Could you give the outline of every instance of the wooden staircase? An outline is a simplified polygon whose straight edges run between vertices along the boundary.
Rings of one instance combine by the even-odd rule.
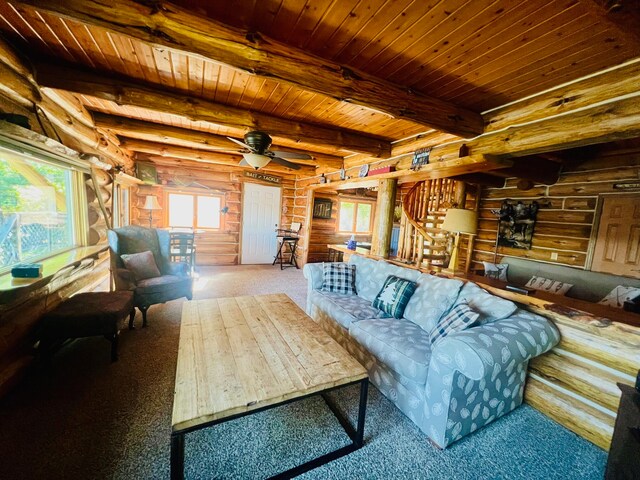
[[[452,244],[452,235],[440,228],[447,209],[453,206],[455,193],[455,181],[447,178],[440,179],[430,179],[418,182],[412,186],[402,199],[402,212],[398,253],[399,260],[430,270],[437,271],[447,267],[449,262]]]

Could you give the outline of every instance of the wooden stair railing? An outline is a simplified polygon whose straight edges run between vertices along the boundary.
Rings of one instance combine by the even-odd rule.
[[[398,253],[400,259],[422,267],[431,268],[437,271],[447,266],[450,258],[449,234],[438,227],[443,221],[446,211],[453,203],[455,183],[452,179],[430,179],[415,183],[404,197],[402,203],[402,212],[400,238]]]

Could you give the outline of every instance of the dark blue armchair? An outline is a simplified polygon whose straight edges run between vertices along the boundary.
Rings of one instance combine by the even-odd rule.
[[[107,231],[110,253],[111,270],[114,280],[116,290],[128,290],[134,292],[134,306],[139,308],[143,316],[143,328],[147,325],[147,310],[151,305],[158,304],[183,297],[192,300],[192,285],[191,268],[186,262],[170,262],[170,236],[168,231],[136,226],[129,226]],[[140,253],[147,251],[151,251],[161,275],[157,277],[137,281],[132,273],[126,267],[120,255]],[[133,329],[133,319],[128,326]]]

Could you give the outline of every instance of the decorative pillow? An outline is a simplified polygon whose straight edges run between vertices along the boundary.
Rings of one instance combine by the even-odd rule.
[[[127,270],[132,273],[136,281],[139,281],[151,278],[155,278],[161,276],[161,273],[158,268],[153,254],[150,250],[133,254],[124,254],[120,256]]]
[[[605,305],[618,308],[623,308],[625,301],[629,301],[634,299],[640,295],[640,288],[622,286],[620,285],[615,288],[601,300],[598,303],[602,305]]]
[[[323,263],[323,282],[321,291],[355,295],[356,293],[355,284],[356,270],[356,266],[344,263]]]
[[[496,279],[502,281],[507,281],[507,273],[509,264],[496,264],[488,262],[482,262],[484,266],[484,276],[490,278]]]
[[[564,296],[567,292],[574,284],[571,284],[541,277],[533,276],[527,283],[525,286],[538,290],[540,290],[555,294]]]
[[[472,282],[467,282],[463,287],[457,300],[457,304],[468,304],[473,310],[481,315],[480,323],[486,323],[506,318],[512,315],[517,309],[517,305],[510,301],[491,294]]]
[[[389,275],[372,304],[376,308],[396,318],[401,318],[407,305],[417,286],[415,282],[400,278],[393,275]]]
[[[435,329],[430,334],[430,341],[432,345],[441,339],[452,333],[460,331],[472,326],[477,322],[480,316],[479,313],[475,312],[467,303],[459,303],[451,309],[449,313],[440,319]]]

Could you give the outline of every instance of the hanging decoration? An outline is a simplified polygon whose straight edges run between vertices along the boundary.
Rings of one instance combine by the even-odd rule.
[[[527,203],[520,201],[513,203],[506,199],[502,204],[500,210],[491,211],[498,216],[498,231],[496,244],[496,248],[500,246],[523,249],[531,249],[532,240],[539,206],[538,202],[534,201]]]

